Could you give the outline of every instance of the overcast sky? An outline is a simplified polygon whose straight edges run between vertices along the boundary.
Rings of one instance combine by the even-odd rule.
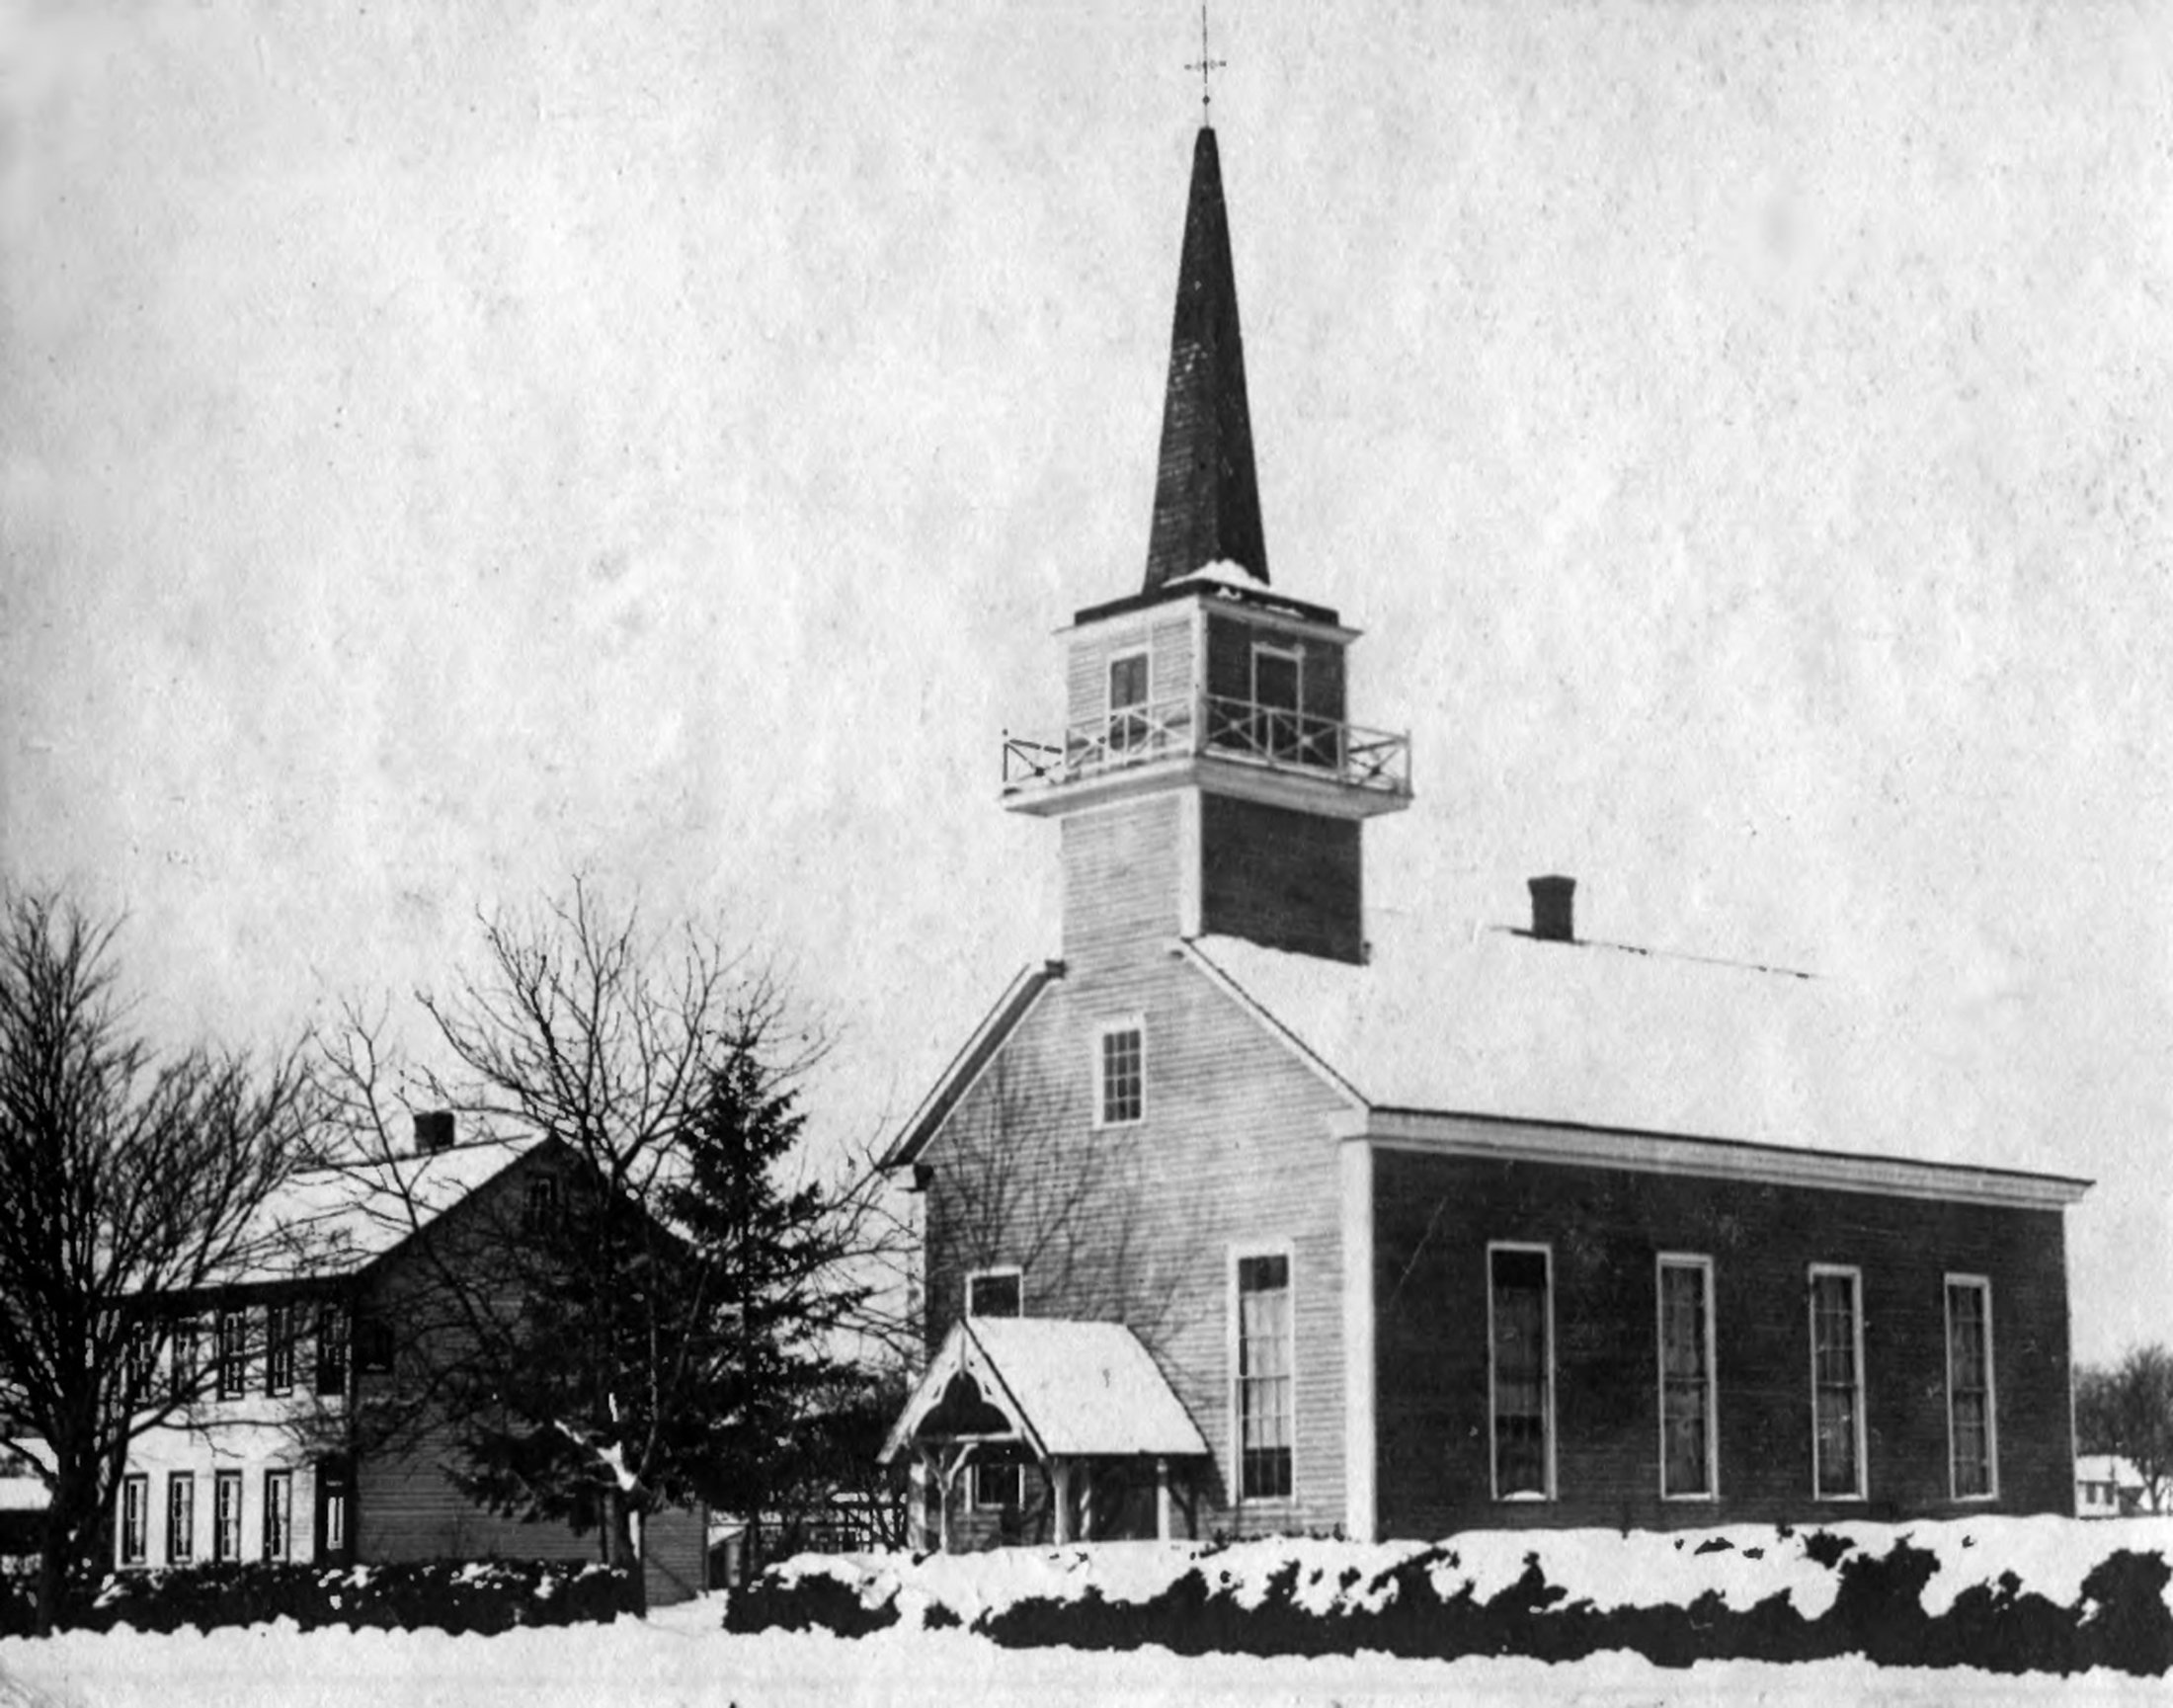
[[[866,1131],[910,1106],[1016,966],[1057,948],[1054,832],[994,805],[1001,733],[1059,721],[1058,623],[1140,580],[1196,92],[1196,15],[1183,3],[792,5],[210,4],[5,9],[0,711],[0,870],[129,910],[128,961],[159,1026],[269,1040],[340,996],[440,983],[472,945],[474,908],[532,897],[583,864],[662,917],[712,910],[798,958],[802,988],[845,1029],[821,1114],[831,1131]],[[1591,935],[1817,969],[1915,1016],[1939,1083],[1965,1088],[1921,1154],[2089,1175],[2101,1183],[2068,1220],[2079,1351],[2173,1336],[2173,827],[2166,433],[2173,411],[2173,33],[2163,6],[1394,4],[1221,6],[1216,96],[1273,576],[1360,625],[1353,715],[1413,733],[1418,806],[1369,830],[1371,925],[1520,916],[1527,873],[1572,871]]]

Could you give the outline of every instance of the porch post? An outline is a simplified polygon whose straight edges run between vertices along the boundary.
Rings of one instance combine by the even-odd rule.
[[[1072,1474],[1072,1465],[1069,1459],[1053,1457],[1050,1462],[1052,1497],[1052,1537],[1055,1544],[1062,1545],[1072,1541],[1070,1502]]]
[[[1156,1461],[1156,1489],[1157,1536],[1159,1540],[1170,1540],[1172,1533],[1172,1509],[1168,1463],[1167,1457],[1158,1457]]]

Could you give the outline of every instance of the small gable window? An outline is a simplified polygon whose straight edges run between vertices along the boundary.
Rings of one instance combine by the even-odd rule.
[[[542,1177],[528,1180],[523,1203],[523,1230],[533,1235],[556,1227],[560,1218],[561,1203],[558,1180],[554,1178]]]
[[[1015,1266],[972,1271],[966,1279],[966,1314],[970,1317],[1018,1317],[1022,1315],[1022,1272]]]
[[[1144,1028],[1142,1020],[1134,1018],[1101,1026],[1097,1034],[1095,1052],[1095,1125],[1106,1126],[1137,1122],[1144,1117]]]

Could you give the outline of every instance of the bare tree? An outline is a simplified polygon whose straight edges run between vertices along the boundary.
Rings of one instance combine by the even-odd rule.
[[[2152,1512],[2163,1512],[2166,1495],[2173,1490],[2173,1350],[2158,1342],[2132,1347],[2117,1365],[2081,1368],[2076,1377],[2075,1410],[2078,1443],[2083,1451],[2109,1453],[2128,1459],[2134,1466]]]
[[[49,1492],[36,1616],[47,1631],[102,1554],[130,1440],[191,1409],[201,1377],[185,1357],[179,1381],[165,1373],[177,1322],[167,1305],[234,1282],[289,1256],[289,1238],[262,1215],[273,1194],[307,1161],[312,1101],[308,1078],[294,1050],[262,1063],[201,1045],[163,1056],[129,1027],[113,955],[118,923],[96,921],[54,894],[9,894],[0,913],[0,1445],[17,1448],[38,1465]]]
[[[362,1426],[386,1441],[449,1419],[463,1459],[454,1481],[509,1515],[596,1521],[607,1562],[631,1563],[634,1520],[696,1495],[737,1511],[791,1472],[774,1453],[839,1371],[832,1342],[850,1328],[867,1291],[852,1267],[881,1229],[872,1170],[847,1166],[835,1180],[810,1178],[796,1098],[826,1048],[775,970],[705,927],[655,931],[578,878],[564,900],[484,920],[481,962],[445,991],[417,997],[443,1066],[404,1064],[381,1047],[383,1028],[355,1012],[329,1050],[326,1084],[362,1166],[392,1184],[387,1200],[419,1230],[437,1207],[419,1196],[428,1172],[399,1166],[403,1109],[444,1107],[487,1137],[554,1146],[567,1191],[543,1228],[522,1214],[467,1221],[461,1238],[419,1242],[421,1292],[400,1302],[407,1379]]]

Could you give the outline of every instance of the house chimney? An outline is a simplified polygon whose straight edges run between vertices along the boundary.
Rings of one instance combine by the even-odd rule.
[[[1574,877],[1560,875],[1542,875],[1528,879],[1532,909],[1531,935],[1537,940],[1574,942],[1573,910]]]
[[[430,1111],[417,1111],[414,1115],[414,1148],[417,1155],[427,1155],[449,1149],[454,1141],[454,1111],[442,1109]]]

